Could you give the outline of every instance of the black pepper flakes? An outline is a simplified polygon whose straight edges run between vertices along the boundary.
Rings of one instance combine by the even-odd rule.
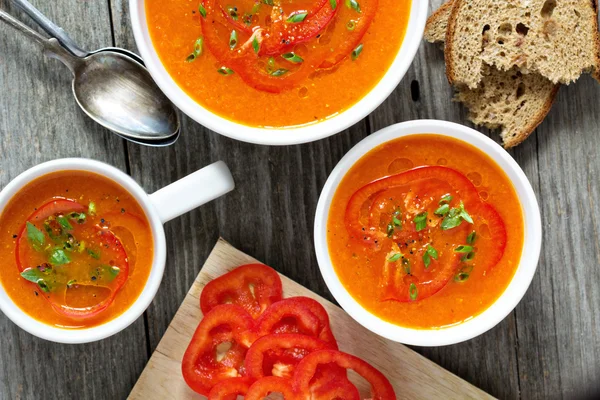
[[[16,238],[19,236],[15,234],[14,235],[13,233],[12,238]]]

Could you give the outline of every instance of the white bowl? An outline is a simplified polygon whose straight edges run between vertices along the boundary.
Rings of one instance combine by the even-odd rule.
[[[163,224],[172,219],[233,190],[234,182],[226,165],[220,161],[204,168],[154,193],[149,195],[130,177],[116,168],[98,161],[80,158],[70,158],[51,161],[40,164],[22,173],[8,184],[0,193],[0,215],[14,195],[30,182],[47,174],[58,171],[86,171],[98,174],[110,179],[127,191],[139,204],[145,213],[150,225],[154,243],[153,254],[153,262],[148,279],[139,297],[124,313],[98,326],[82,329],[64,329],[42,323],[19,308],[12,300],[0,283],[0,310],[17,325],[26,331],[41,338],[55,342],[72,344],[92,342],[106,338],[124,329],[141,316],[155,296],[161,282],[164,271],[166,258],[166,243]],[[4,267],[10,267],[9,263]]]
[[[397,86],[410,66],[421,43],[428,12],[428,0],[412,0],[409,21],[403,43],[390,68],[378,84],[363,98],[347,110],[329,119],[310,125],[284,129],[269,129],[246,126],[223,118],[213,113],[199,104],[180,88],[167,71],[160,60],[153,46],[147,24],[145,6],[145,0],[129,0],[133,31],[138,49],[151,75],[160,88],[173,103],[187,115],[204,126],[225,136],[251,143],[269,145],[286,145],[310,142],[330,136],[346,129],[363,119],[384,101]]]
[[[391,126],[371,135],[356,145],[338,164],[329,177],[322,192],[317,206],[314,230],[316,254],[320,269],[328,288],[339,303],[355,320],[368,329],[388,339],[406,344],[422,346],[438,346],[454,344],[471,339],[487,331],[499,323],[515,308],[526,292],[535,273],[540,253],[542,233],[540,212],[536,198],[530,183],[521,168],[505,150],[489,138],[470,128],[450,122],[431,120],[420,120],[407,122]],[[447,328],[431,330],[406,328],[385,321],[366,310],[351,296],[341,283],[335,271],[330,258],[327,243],[327,221],[332,199],[338,186],[350,168],[369,151],[385,142],[413,134],[434,134],[447,136],[461,140],[478,148],[492,158],[508,176],[514,187],[521,203],[524,220],[524,244],[520,262],[514,277],[504,292],[488,309],[466,322]]]

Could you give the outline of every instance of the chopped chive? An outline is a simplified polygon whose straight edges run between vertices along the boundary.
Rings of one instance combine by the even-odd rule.
[[[409,295],[411,300],[414,301],[417,299],[418,294],[418,290],[417,286],[413,283],[411,283],[409,287]]]
[[[197,58],[202,55],[203,51],[203,37],[201,36],[195,41],[194,46],[194,51],[186,58],[186,62],[192,62]],[[90,207],[91,205],[93,203],[90,203]],[[95,206],[94,209],[95,211]]]
[[[436,260],[438,259],[438,253],[436,249],[430,245],[429,244],[422,258],[426,269],[430,266],[431,260],[432,258]]]
[[[356,22],[353,20],[351,20],[347,22],[346,27],[349,31],[354,31],[356,27]]]
[[[395,253],[386,260],[390,262],[395,262],[399,260],[402,256],[402,254],[400,253]]]
[[[333,10],[335,10],[337,7],[337,0],[330,0],[330,5]]]
[[[445,203],[450,203],[452,201],[453,197],[449,194],[443,196],[440,201],[439,204],[441,205]]]
[[[476,238],[476,233],[477,232],[473,231],[467,236],[467,244],[473,244]]]
[[[414,218],[414,222],[416,227],[416,231],[418,232],[426,228],[427,224],[427,212],[422,212],[424,213],[419,214]]]
[[[238,20],[237,7],[229,6],[227,8],[228,15],[229,14],[234,21],[236,21]]]
[[[425,253],[422,257],[424,264],[424,265],[426,269],[430,266],[431,260],[431,258],[429,254],[427,253]]]
[[[289,70],[285,69],[279,68],[281,69],[278,69],[269,73],[271,76],[278,77],[283,75],[287,73],[288,71]]]
[[[287,19],[286,22],[291,23],[299,23],[303,21],[305,21],[304,20],[308,14],[307,12],[301,12],[290,15]]]
[[[43,246],[45,242],[45,237],[42,231],[40,230],[34,225],[28,221],[26,224],[27,235],[28,239],[36,249],[37,251],[37,248]]]
[[[234,30],[233,29],[230,35],[229,44],[230,49],[232,49],[233,50],[236,46],[238,42],[238,36],[236,31]]]
[[[253,38],[252,45],[255,52],[256,53],[258,53],[260,49],[260,42],[259,44],[258,40],[256,36]]]
[[[475,252],[469,252],[468,254],[461,258],[461,261],[464,262],[472,261],[473,260],[475,256]]]
[[[469,279],[470,274],[465,272],[460,272],[456,274],[454,279],[455,279],[456,282],[464,282]]]
[[[450,210],[450,206],[447,204],[443,204],[433,213],[436,215],[441,216],[445,216]]]
[[[97,260],[100,259],[100,254],[99,252],[89,248],[85,250],[88,252],[87,253],[93,258]]]
[[[243,17],[242,18],[243,23],[247,26],[250,26],[252,22],[252,18],[253,16],[252,14],[244,13]]]
[[[286,53],[282,55],[282,58],[292,63],[301,63],[304,61],[302,57],[299,56],[292,52],[288,53]]]
[[[347,7],[355,10],[356,12],[361,13],[361,11],[360,4],[355,0],[347,0],[345,1],[346,7]]]
[[[473,251],[473,247],[468,245],[459,245],[454,251],[454,252],[459,253],[469,253]]]
[[[97,211],[95,202],[90,202],[88,206],[88,214],[95,216]]]
[[[223,75],[230,75],[234,73],[234,71],[229,68],[222,66],[216,71],[219,73]]]
[[[402,260],[402,264],[404,268],[406,274],[411,274],[411,269],[410,260],[406,259],[408,258],[403,257]]]
[[[442,230],[447,230],[452,229],[461,225],[463,220],[473,225],[473,220],[466,210],[465,210],[463,202],[461,200],[459,208],[452,208],[448,214],[442,222],[441,226]]]
[[[361,42],[352,52],[351,57],[354,62],[359,56],[362,52],[363,48],[363,44]]]
[[[387,236],[388,238],[392,238],[395,229],[393,225],[392,224],[388,224],[387,229]]]
[[[203,18],[205,18],[207,14],[207,12],[203,4],[201,3],[200,2],[199,8],[199,12]]]
[[[267,64],[269,69],[273,69],[275,66],[275,61],[274,57],[270,57]]]
[[[58,218],[57,216],[57,221],[64,230],[72,230],[73,228],[71,224],[69,222],[67,218],[63,216],[59,216]]]

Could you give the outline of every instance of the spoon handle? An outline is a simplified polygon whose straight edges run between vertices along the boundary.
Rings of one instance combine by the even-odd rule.
[[[55,24],[30,3],[26,0],[12,0],[15,5],[16,5],[28,15],[45,31],[52,37],[56,38],[60,43],[60,44],[74,55],[80,57],[85,57],[90,54],[78,46],[67,34],[64,30]]]
[[[62,47],[58,40],[54,38],[48,39],[2,10],[0,10],[0,20],[26,36],[31,40],[44,48],[44,54],[49,57],[54,58],[65,64],[74,74],[76,69],[82,60],[76,57]]]

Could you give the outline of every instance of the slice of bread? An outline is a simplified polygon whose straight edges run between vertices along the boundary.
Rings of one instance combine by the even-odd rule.
[[[523,142],[543,120],[550,110],[560,86],[555,84],[537,74],[530,74],[524,75],[515,69],[508,71],[500,71],[494,67],[485,66],[482,78],[477,89],[469,89],[465,87],[458,89],[455,99],[465,104],[470,109],[469,118],[473,123],[493,129],[501,128],[501,137],[506,148],[513,147]],[[449,0],[430,16],[427,22],[425,33],[425,39],[433,43],[444,42],[447,24],[454,0]]]
[[[453,0],[454,4],[449,19],[446,37],[446,49],[445,53],[448,79],[454,85],[465,85],[472,89],[476,88],[484,75],[483,68],[485,64],[495,66],[501,70],[506,71],[516,67],[523,73],[536,72],[556,83],[569,83],[576,80],[584,72],[595,72],[600,64],[600,55],[596,0]]]
[[[448,21],[451,13],[454,0],[449,0],[444,4],[428,18],[425,28],[424,39],[431,43],[440,43],[445,41]]]
[[[505,148],[513,147],[523,142],[544,119],[550,110],[555,99],[560,85],[556,85],[538,74],[523,74],[515,68],[508,71],[500,71],[494,67],[484,66],[482,73],[482,79],[477,89],[469,89],[465,88],[457,92],[456,99],[464,104],[469,110],[469,119],[477,125],[482,125],[492,129],[502,128],[500,134]]]

